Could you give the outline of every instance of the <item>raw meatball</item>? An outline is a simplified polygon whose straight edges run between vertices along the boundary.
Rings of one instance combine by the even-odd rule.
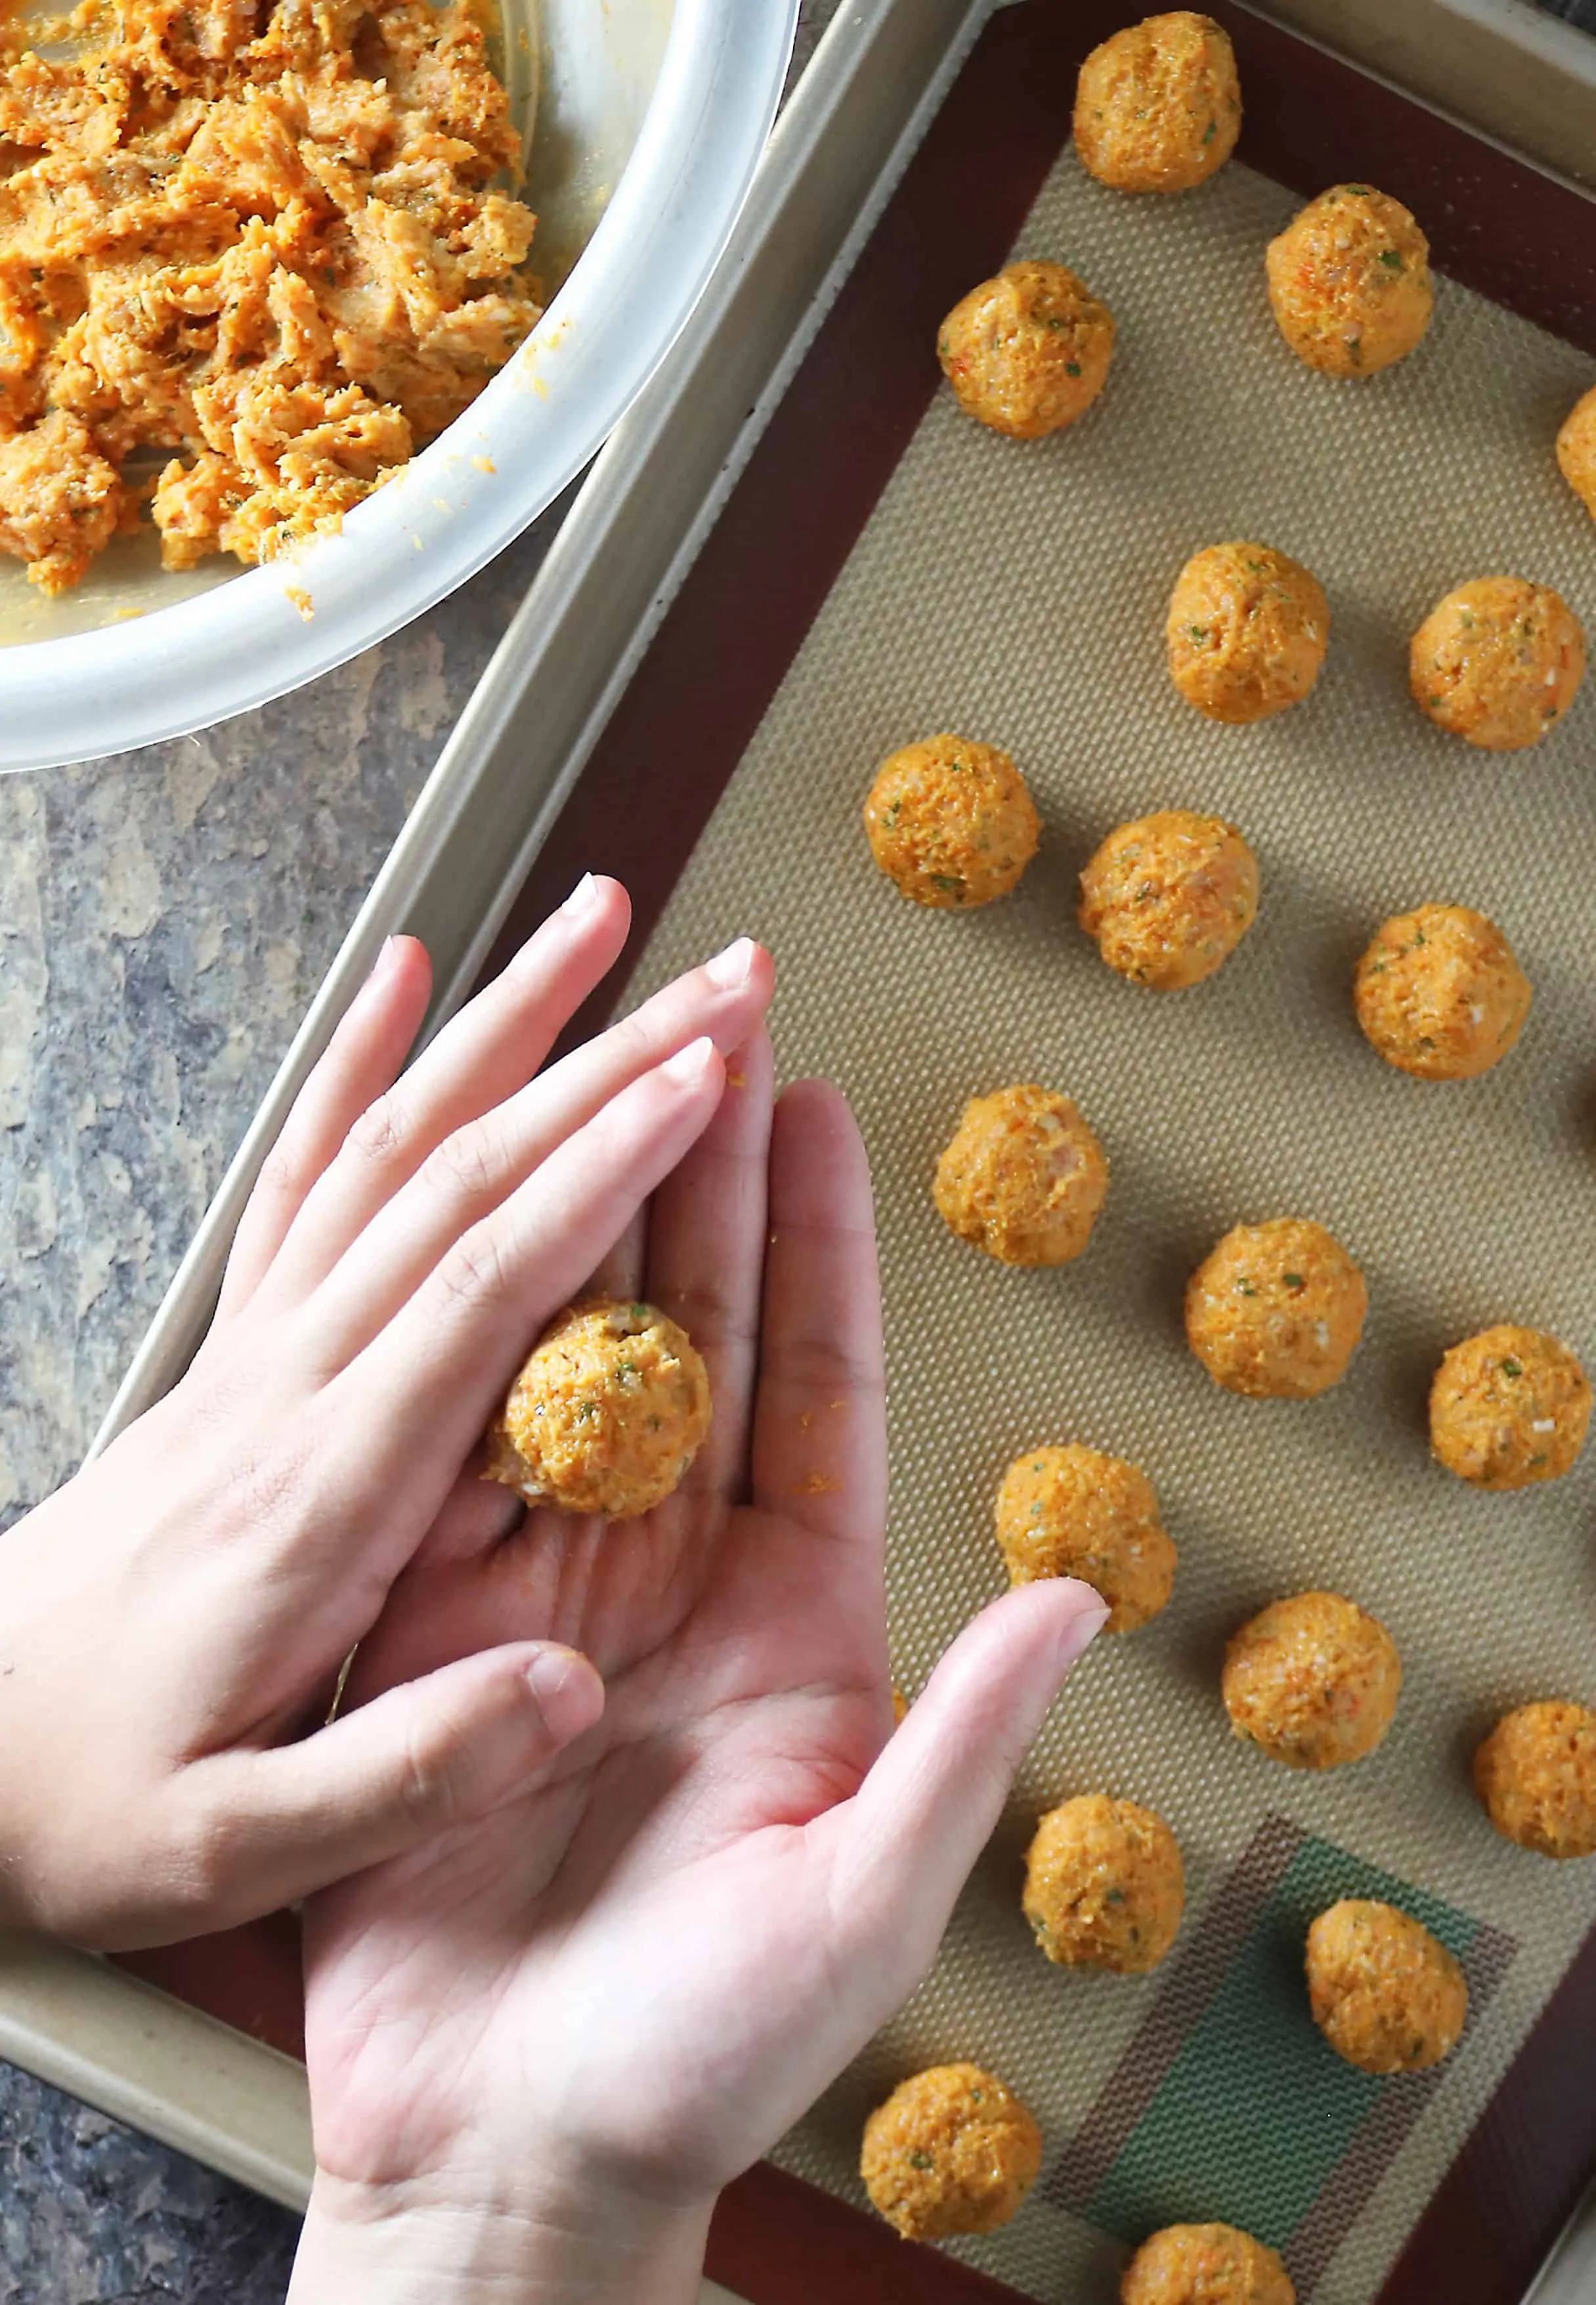
[[[1197,553],[1184,567],[1174,588],[1166,626],[1170,676],[1180,693],[1208,718],[1227,724],[1251,723],[1284,710],[1308,695],[1323,663],[1329,630],[1329,602],[1317,579],[1299,564],[1267,545],[1240,540],[1211,546]]]
[[[1108,1164],[1096,1137],[1071,1100],[1033,1084],[1022,1084],[972,1099],[938,1166],[933,1190],[937,1207],[953,1232],[1005,1263],[1028,1266],[1054,1265],[1071,1261],[1083,1252],[1108,1187]]]
[[[1305,1972],[1312,2016],[1329,2043],[1346,2062],[1367,2072],[1383,2074],[1427,2069],[1448,2055],[1463,2033],[1468,2009],[1467,1984],[1456,1957],[1415,1918],[1388,1903],[1349,1898],[1320,1913],[1308,1931]]]
[[[1052,1577],[1078,1577],[1092,1586],[1111,1609],[1106,1631],[1132,1629],[1159,1612],[1169,1599],[1177,1551],[1159,1522],[1158,1501],[1151,1484],[1138,1467],[1082,1445],[1040,1448],[1021,1456],[1009,1467],[997,1495],[997,1535],[1014,1586]]]
[[[1596,1714],[1584,1705],[1561,1701],[1538,1701],[1505,1714],[1478,1748],[1473,1762],[1474,1786],[1497,1831],[1520,1846],[1558,1860],[1596,1854]]]
[[[1149,1971],[1163,1959],[1177,1933],[1184,1906],[1184,1869],[1177,1842],[1160,1816],[1136,1803],[1096,1793],[1072,1799],[1042,1816],[1028,1853],[1023,1908],[1043,1952],[1059,1965],[1094,1967],[1122,1974]]]
[[[1008,754],[995,747],[944,733],[904,747],[888,757],[876,776],[864,808],[864,824],[875,861],[905,897],[923,906],[946,909],[977,906],[1006,894],[1017,883],[1038,846],[1040,821],[1025,784]]]
[[[1430,719],[1478,748],[1519,750],[1542,739],[1567,709],[1580,686],[1585,662],[1583,628],[1557,591],[1518,577],[1493,576],[1471,581],[1445,596],[1413,635],[1410,646],[1410,690]]]
[[[1099,182],[1125,191],[1176,192],[1198,185],[1217,172],[1231,155],[1239,134],[1242,109],[1234,50],[1226,32],[1208,16],[1183,11],[1152,16],[1114,35],[1091,53],[1080,70],[1074,115],[1074,140],[1082,163]]]
[[[1236,1228],[1223,1238],[1192,1277],[1185,1296],[1185,1329],[1190,1346],[1216,1382],[1229,1391],[1250,1397],[1307,1399],[1339,1382],[1360,1339],[1369,1301],[1362,1272],[1348,1254],[1327,1229],[1312,1221],[1285,1218]]]
[[[1378,1748],[1390,1727],[1401,1688],[1402,1669],[1396,1647],[1380,1621],[1338,1594],[1313,1590],[1270,1604],[1242,1626],[1227,1644],[1221,1691],[1234,1730],[1287,1767],[1320,1772],[1361,1758]]]
[[[1278,2253],[1239,2229],[1222,2224],[1172,2225],[1154,2233],[1140,2249],[1123,2275],[1120,2292],[1121,2305],[1295,2305],[1295,2291]]]
[[[1309,367],[1342,378],[1370,375],[1401,360],[1416,347],[1429,325],[1433,302],[1427,239],[1402,203],[1364,184],[1334,186],[1304,207],[1267,250],[1266,265],[1270,304],[1286,344]]]
[[[1532,991],[1503,933],[1487,917],[1464,906],[1430,904],[1383,923],[1358,965],[1354,1003],[1360,1025],[1372,1046],[1391,1065],[1418,1077],[1437,1080],[1471,1079],[1487,1071],[1515,1045],[1529,1013]]]
[[[1104,387],[1114,345],[1115,322],[1108,307],[1065,266],[1041,259],[1021,259],[972,290],[947,315],[938,334],[938,358],[962,408],[983,424],[1008,436],[1032,439],[1074,423],[1091,405]]]
[[[1500,1324],[1467,1339],[1447,1352],[1432,1384],[1429,1408],[1432,1451],[1446,1467],[1476,1486],[1493,1491],[1513,1490],[1566,1474],[1580,1455],[1591,1414],[1592,1391],[1576,1356],[1555,1338],[1516,1324]]]
[[[989,2233],[1010,2221],[1022,2204],[1039,2171],[1042,2139],[1035,2118],[1001,2080],[972,2063],[957,2063],[929,2069],[903,2081],[865,2123],[861,2174],[874,2208],[906,2239],[930,2241],[955,2234]]]
[[[672,1494],[709,1431],[711,1411],[709,1379],[703,1362],[683,1329],[649,1304],[598,1297],[572,1305],[550,1323],[522,1369],[488,1435],[488,1476],[516,1490],[530,1501],[576,1512],[627,1518],[649,1511]]]
[[[1219,818],[1172,809],[1118,827],[1099,847],[1081,875],[1080,926],[1098,942],[1103,959],[1122,975],[1161,990],[1192,986],[1215,973],[1245,934],[1256,915],[1259,881],[1256,858],[1238,830]]]
[[[1561,472],[1591,513],[1596,518],[1596,387],[1591,387],[1575,404],[1558,434],[1556,454]]]

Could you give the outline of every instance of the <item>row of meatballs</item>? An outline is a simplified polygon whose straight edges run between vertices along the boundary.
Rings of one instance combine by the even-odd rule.
[[[1266,250],[1269,305],[1286,342],[1306,365],[1338,378],[1369,378],[1408,355],[1426,333],[1434,302],[1427,240],[1403,204],[1364,183],[1335,185],[1307,205]],[[1074,149],[1088,173],[1116,191],[1184,191],[1207,180],[1231,157],[1242,119],[1240,91],[1230,39],[1210,18],[1180,11],[1132,25],[1094,51],[1082,69],[1074,118]],[[938,330],[938,357],[961,408],[989,429],[1016,438],[1038,438],[1074,422],[1096,400],[1107,381],[1116,331],[1110,308],[1063,264],[1023,258],[968,292]],[[1484,575],[1447,594],[1414,634],[1409,653],[1413,697],[1438,724],[1487,749],[1516,749],[1541,740],[1568,708],[1583,670],[1583,641],[1578,621],[1555,591],[1517,576]],[[1329,604],[1315,576],[1272,548],[1245,541],[1213,546],[1189,563],[1172,599],[1167,632],[1171,674],[1191,702],[1219,720],[1254,721],[1301,700],[1317,677],[1329,634]],[[1557,464],[1571,488],[1596,517],[1596,387],[1571,410],[1556,439]]]
[[[1321,1226],[1287,1220],[1235,1229],[1203,1263],[1186,1292],[1186,1335],[1216,1381],[1239,1393],[1307,1398],[1337,1381],[1359,1340],[1368,1300],[1357,1265]],[[1426,238],[1405,207],[1370,185],[1346,183],[1308,203],[1265,253],[1269,301],[1285,341],[1306,365],[1338,378],[1368,378],[1411,353],[1426,332],[1434,302]],[[1274,1603],[1237,1630],[1227,1647],[1221,1691],[1235,1731],[1289,1767],[1323,1770],[1372,1752],[1390,1727],[1402,1680],[1396,1646],[1376,1619],[1340,1595],[1312,1591]],[[1210,18],[1179,11],[1125,29],[1092,52],[1081,71],[1073,124],[1076,156],[1100,183],[1128,193],[1185,191],[1211,177],[1235,149],[1243,111],[1232,44]],[[1257,863],[1239,832],[1218,819],[1166,810],[1112,833],[1082,873],[1080,923],[1120,974],[1162,990],[1201,982],[1233,952],[1257,912]],[[866,2123],[861,2169],[872,2204],[905,2235],[990,2232],[1015,2213],[1040,2167],[1041,2132],[1014,2091],[978,2065],[954,2063],[910,2076]],[[1515,576],[1484,576],[1447,593],[1412,634],[1409,692],[1432,721],[1483,750],[1515,750],[1541,741],[1566,713],[1584,670],[1583,633],[1558,592]],[[1179,693],[1211,719],[1252,723],[1301,702],[1318,678],[1330,634],[1329,604],[1313,574],[1271,547],[1245,540],[1200,550],[1176,579],[1165,626],[1168,671]],[[1513,1047],[1530,1011],[1531,987],[1496,924],[1464,906],[1429,905],[1383,923],[1359,965],[1353,991],[1360,1026],[1386,1060],[1422,1079],[1477,1076]],[[972,1100],[936,1172],[936,1204],[955,1233],[1006,1263],[1062,1263],[1083,1249],[1108,1184],[1102,1149],[1069,1100],[1028,1084]],[[1110,309],[1062,264],[1026,259],[972,290],[942,323],[938,356],[961,408],[998,433],[1031,439],[1075,421],[1104,388],[1116,338]],[[1163,1959],[1184,1904],[1181,1852],[1165,1821],[1136,1803],[1089,1792],[1044,1816],[1028,1854],[1023,1905],[1042,1951],[1061,1965],[1140,1972]],[[1035,853],[1040,824],[1018,770],[998,749],[947,734],[895,753],[878,775],[864,812],[872,853],[904,894],[926,906],[962,909],[1007,893]],[[1125,1461],[1075,1445],[1016,1458],[998,1493],[997,1530],[1012,1580],[1078,1574],[1110,1602],[1109,1631],[1133,1629],[1168,1600],[1176,1558],[1146,1475]],[[1319,1914],[1304,1946],[1309,2008],[1333,2048],[1363,2071],[1417,2071],[1450,2053],[1466,2022],[1467,1986],[1456,1960],[1411,1914],[1354,1898]],[[1583,1444],[1592,1392],[1575,1357],[1555,1339],[1505,1324],[1452,1348],[1431,1389],[1431,1442],[1442,1464],[1483,1488],[1514,1488],[1566,1471]],[[1509,1840],[1553,1858],[1596,1851],[1596,1713],[1548,1701],[1505,1715],[1477,1751],[1473,1782],[1493,1824]],[[1124,2305],[1293,2305],[1293,2284],[1278,2252],[1234,2226],[1167,2226],[1136,2250],[1121,2284]],[[1556,443],[1561,472],[1596,516],[1596,388],[1572,411]]]

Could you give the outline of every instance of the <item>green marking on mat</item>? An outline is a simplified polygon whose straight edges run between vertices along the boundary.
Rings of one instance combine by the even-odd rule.
[[[1367,2075],[1346,2064],[1324,2042],[1310,2015],[1303,1971],[1306,1930],[1317,1913],[1343,1897],[1379,1898],[1417,1918],[1460,1959],[1467,1953],[1479,1927],[1470,1917],[1327,1842],[1311,1837],[1299,1850],[1085,2212],[1092,2224],[1135,2242],[1166,2223],[1218,2220],[1235,2224],[1275,2247],[1285,2247],[1385,2089],[1405,2081]]]

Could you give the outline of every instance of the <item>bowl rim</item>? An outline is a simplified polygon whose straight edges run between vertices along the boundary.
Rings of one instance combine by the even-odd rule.
[[[777,107],[795,32],[798,0],[675,0],[670,31],[635,146],[587,246],[526,341],[467,411],[330,533],[196,595],[94,630],[18,643],[0,651],[0,772],[63,765],[178,737],[259,707],[325,674],[428,610],[494,557],[579,475],[653,374],[702,293],[743,204]]]

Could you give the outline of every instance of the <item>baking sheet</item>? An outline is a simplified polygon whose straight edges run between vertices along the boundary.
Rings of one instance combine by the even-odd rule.
[[[1153,1476],[1183,1555],[1172,1606],[1154,1626],[1089,1658],[1037,1748],[926,1989],[782,2148],[782,2165],[853,2200],[862,2119],[903,2072],[951,2056],[993,2063],[1043,2119],[1045,2175],[1019,2221],[958,2253],[1040,2301],[1108,2299],[1128,2242],[1168,2216],[1230,2216],[1285,2248],[1304,2298],[1354,2305],[1371,2298],[1593,1918],[1589,1870],[1542,1865],[1493,1837],[1468,1792],[1466,1755],[1498,1709],[1547,1690],[1589,1693],[1592,1469],[1516,1498],[1474,1495],[1428,1463],[1422,1411],[1428,1377],[1446,1345],[1495,1319],[1524,1319],[1592,1349],[1592,1176],[1591,693],[1544,747],[1510,759],[1476,754],[1428,727],[1405,697],[1405,636],[1442,591],[1470,574],[1521,569],[1596,615],[1596,531],[1554,471],[1551,437],[1592,370],[1570,347],[1449,283],[1421,354],[1363,387],[1314,377],[1284,351],[1262,297],[1261,250],[1295,200],[1239,166],[1187,200],[1137,203],[1093,186],[1064,155],[1015,246],[1070,262],[1114,306],[1121,331],[1108,392],[1082,425],[1040,445],[1004,442],[936,400],[797,656],[649,946],[639,991],[743,929],[776,950],[781,1065],[840,1079],[859,1110],[877,1173],[890,1348],[895,1662],[908,1687],[1001,1578],[989,1497],[1010,1455],[1033,1442],[1079,1438],[1136,1459]],[[1321,1218],[1364,1263],[1373,1311],[1349,1382],[1317,1404],[1257,1404],[1219,1394],[1184,1348],[1178,1320],[1184,1275],[1230,1223],[1284,1212]],[[1263,1600],[1313,1583],[1351,1591],[1391,1626],[1408,1671],[1396,1731],[1377,1757],[1322,1782],[1295,1779],[1229,1739],[1216,1689],[1224,1636]],[[1113,978],[1073,924],[1073,875],[1113,823],[1164,804],[1229,814],[1258,847],[1265,892],[1259,925],[1219,979],[1189,994],[1158,997]],[[950,1238],[930,1207],[930,1170],[970,1093],[1032,1077],[1074,1094],[1105,1141],[1115,1181],[1088,1256],[1058,1273],[1007,1272]],[[1040,1807],[1097,1784],[1152,1802],[1171,1820],[1188,1858],[1189,1913],[1177,1952],[1147,1980],[1067,1976],[1037,1956],[1017,1908],[1019,1854]],[[1475,904],[1507,930],[1537,991],[1522,1049],[1483,1083],[1439,1088],[1393,1074],[1364,1047],[1349,1009],[1352,964],[1380,917],[1430,897]],[[1385,1876],[1466,1956],[1476,2007],[1464,2048],[1437,2076],[1368,2083],[1320,2045],[1296,1993],[1294,1948],[1311,1908]],[[1006,745],[1027,774],[1047,824],[1042,851],[1015,897],[970,917],[923,914],[900,901],[869,863],[857,812],[875,763],[897,743],[946,726]],[[1208,725],[1175,697],[1162,671],[1161,618],[1175,571],[1200,544],[1260,536],[1312,566],[1332,600],[1331,657],[1310,703],[1252,730]]]
[[[101,1440],[174,1382],[203,1331],[236,1210],[295,1090],[388,931],[421,933],[439,963],[432,1025],[463,998],[490,947],[502,954],[589,863],[624,873],[643,928],[657,917],[718,790],[733,770],[936,386],[925,347],[947,304],[998,258],[1059,149],[1078,55],[1119,20],[1111,0],[1031,0],[996,16],[954,78],[981,12],[976,0],[870,0],[842,12],[777,133],[731,255],[656,383],[607,448],[341,951],[128,1375]],[[1424,216],[1441,259],[1490,294],[1596,350],[1596,244],[1586,204],[1541,174],[1252,15],[1221,6],[1243,55],[1249,108],[1243,150],[1305,193],[1346,169],[1346,139],[1358,144],[1357,170],[1406,193]],[[67,1981],[47,2006],[24,1957],[0,1975],[0,2028],[11,2054],[258,2182],[261,2121],[303,2122],[266,2039],[293,2050],[299,2020],[296,1962],[271,1924],[164,1955],[159,1982],[225,2020],[207,2055],[237,2088],[221,2097],[195,2064],[149,2096],[129,2046],[134,2025],[180,2035],[185,2013],[125,1980],[126,2028],[104,2022],[93,1987]],[[1382,2293],[1383,2305],[1511,2305],[1574,2205],[1596,2139],[1587,2070],[1596,2028],[1596,1935],[1592,1935],[1451,2169]],[[1014,2293],[955,2259],[908,2247],[853,2207],[763,2165],[727,2190],[711,2234],[711,2270],[760,2305],[932,2295],[949,2305]],[[1582,2293],[1552,2274],[1546,2304]],[[1510,131],[1540,150],[1529,115]]]

